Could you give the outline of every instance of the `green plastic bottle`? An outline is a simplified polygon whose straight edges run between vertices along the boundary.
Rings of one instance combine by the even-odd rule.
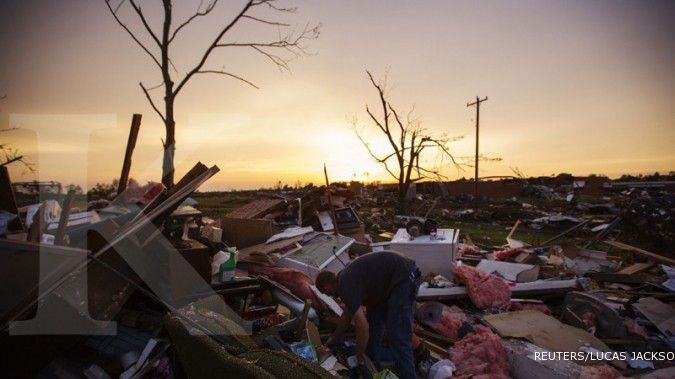
[[[235,273],[238,251],[234,248],[228,248],[227,253],[229,254],[229,258],[225,261],[220,264],[219,269],[219,274],[218,278],[221,283],[233,280]]]

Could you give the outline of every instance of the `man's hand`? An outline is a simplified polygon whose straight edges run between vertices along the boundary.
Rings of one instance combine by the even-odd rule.
[[[370,371],[367,367],[364,361],[364,363],[359,362],[357,369],[358,373],[358,377],[364,379],[372,379],[372,375]]]

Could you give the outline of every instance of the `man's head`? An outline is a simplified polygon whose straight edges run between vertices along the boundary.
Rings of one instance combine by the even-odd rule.
[[[338,295],[337,291],[338,283],[336,274],[326,270],[322,270],[317,276],[315,283],[318,290],[327,295],[334,297]]]

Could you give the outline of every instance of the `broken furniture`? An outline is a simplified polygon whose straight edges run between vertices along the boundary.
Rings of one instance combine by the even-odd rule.
[[[312,232],[304,236],[302,241],[298,242],[300,244],[300,248],[278,257],[275,257],[277,265],[284,267],[295,268],[305,273],[314,280],[321,270],[328,270],[336,273],[343,269],[350,261],[348,253],[349,247],[354,243],[354,239],[345,236],[323,233]]]

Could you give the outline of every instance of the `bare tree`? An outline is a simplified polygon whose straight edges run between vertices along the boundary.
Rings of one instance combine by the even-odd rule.
[[[414,108],[409,111],[404,121],[386,96],[386,79],[382,82],[377,82],[369,71],[366,71],[368,78],[378,93],[382,116],[377,117],[366,104],[366,112],[373,123],[386,139],[391,149],[390,154],[380,155],[376,154],[357,127],[356,119],[353,123],[355,133],[375,161],[383,166],[384,168],[398,184],[398,213],[405,214],[408,210],[407,194],[411,185],[424,179],[448,179],[441,173],[440,168],[433,168],[420,163],[423,152],[428,153],[434,152],[442,158],[447,157],[457,168],[460,164],[450,152],[447,145],[450,141],[459,139],[445,136],[435,137],[420,125],[420,121],[412,116]]]
[[[32,171],[32,164],[28,163],[25,157],[19,153],[19,151],[7,143],[0,143],[0,151],[1,157],[0,166],[6,166],[12,163],[18,162],[23,164]],[[0,131],[1,132],[5,132],[13,130],[11,129],[4,129]]]
[[[11,144],[4,142],[0,142],[0,166],[7,166],[13,163],[19,163],[21,164],[30,171],[33,172],[34,170],[33,164],[28,161],[25,156],[19,153],[18,149],[11,146]],[[0,129],[0,133],[4,133],[16,130],[16,128],[11,128],[7,129]],[[0,96],[0,101],[5,99],[7,96],[5,95]]]
[[[318,37],[320,25],[313,26],[307,25],[299,31],[291,29],[289,24],[266,18],[254,11],[261,8],[278,15],[296,12],[296,8],[288,8],[277,5],[277,0],[247,0],[231,19],[223,23],[221,28],[193,65],[184,74],[180,75],[171,58],[173,52],[172,43],[193,21],[208,15],[215,9],[219,0],[212,0],[205,5],[201,0],[196,11],[190,16],[177,25],[173,25],[173,0],[162,0],[163,20],[160,33],[155,33],[137,0],[122,0],[114,5],[112,0],[104,0],[111,14],[118,23],[161,71],[162,81],[160,85],[149,88],[142,83],[138,83],[150,104],[165,124],[165,137],[163,141],[164,155],[162,170],[162,183],[168,187],[173,186],[175,143],[175,123],[174,103],[180,92],[195,75],[208,74],[221,75],[238,80],[254,88],[258,88],[253,82],[224,68],[206,68],[207,62],[214,51],[225,48],[240,48],[249,49],[267,59],[281,70],[289,71],[289,61],[306,53],[304,42]],[[265,41],[227,41],[226,37],[239,25],[246,22],[256,23],[266,27],[277,28],[279,32],[275,38]],[[147,34],[145,38],[135,32],[121,20],[118,11],[126,2],[130,5]],[[160,87],[164,89],[163,97],[164,105],[162,111],[150,94],[152,90]],[[151,42],[142,42],[146,39]]]

